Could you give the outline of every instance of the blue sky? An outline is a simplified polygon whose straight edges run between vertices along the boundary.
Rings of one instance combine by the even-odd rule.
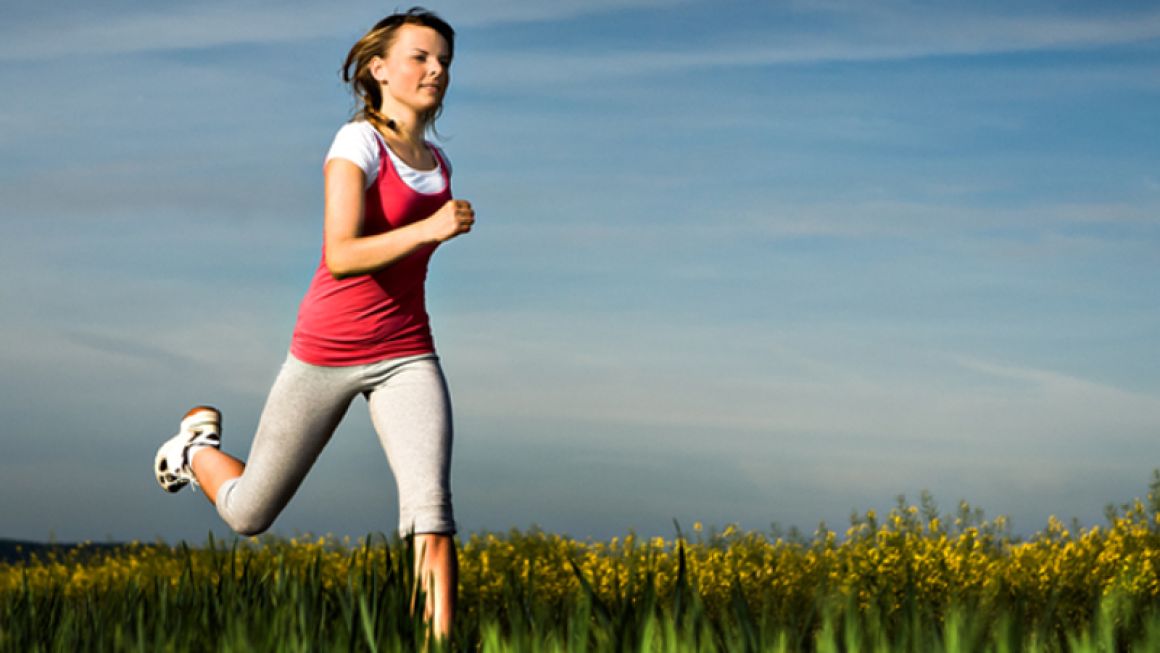
[[[441,131],[455,170],[454,191],[477,206],[477,231],[440,248],[428,288],[436,335],[456,404],[455,503],[462,532],[539,526],[583,538],[636,532],[671,536],[673,519],[764,530],[771,524],[844,528],[848,515],[929,490],[948,512],[964,499],[1030,534],[1054,515],[1098,524],[1105,504],[1142,496],[1160,457],[1160,304],[1160,11],[1148,3],[688,2],[657,0],[432,4],[461,35]],[[149,472],[153,453],[190,405],[213,402],[225,412],[225,449],[244,455],[320,249],[322,155],[353,105],[336,72],[351,43],[391,7],[360,3],[72,2],[5,7],[0,37],[0,341],[0,412],[5,418],[0,474],[0,538],[200,540],[227,531],[201,497],[162,494]],[[391,529],[396,514],[394,484],[362,404],[358,403],[274,530],[358,535]]]

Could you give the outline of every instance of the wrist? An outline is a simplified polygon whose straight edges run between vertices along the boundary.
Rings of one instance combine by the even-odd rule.
[[[421,245],[427,245],[436,244],[440,241],[435,234],[431,219],[427,218],[419,221],[413,224],[416,234]]]

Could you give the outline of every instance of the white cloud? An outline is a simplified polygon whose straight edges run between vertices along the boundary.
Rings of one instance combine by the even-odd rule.
[[[728,223],[678,225],[674,228],[691,237],[736,239],[758,237],[772,239],[811,236],[842,238],[888,238],[921,239],[927,242],[952,241],[965,244],[964,238],[977,240],[983,247],[1005,247],[1009,246],[989,232],[996,229],[1024,229],[1034,241],[1021,247],[1054,249],[1098,246],[1101,240],[1097,233],[1086,236],[1065,235],[1061,232],[1078,225],[1115,225],[1146,228],[1160,223],[1160,206],[1119,202],[1093,202],[1047,203],[1022,207],[994,207],[973,205],[966,199],[949,198],[947,202],[901,199],[852,199],[809,202],[770,202],[766,205],[735,212]]]
[[[469,334],[457,330],[448,338],[449,356],[465,389],[460,400],[461,410],[489,417],[590,420],[643,426],[718,429],[751,435],[730,440],[730,447],[762,446],[773,436],[811,434],[821,447],[827,437],[856,435],[868,442],[1018,444],[1021,451],[1050,444],[1056,452],[1073,451],[1095,441],[1144,442],[1160,425],[1160,398],[1048,370],[960,353],[945,353],[865,329],[780,329],[741,326],[667,327],[664,316],[548,314],[476,314],[467,319],[477,329]],[[717,445],[674,437],[672,445],[690,448]]]
[[[1004,16],[943,10],[887,10],[850,12],[830,9],[812,12],[835,22],[824,29],[784,33],[771,23],[768,45],[614,53],[602,55],[540,56],[500,52],[475,55],[482,58],[479,67],[506,75],[517,64],[523,81],[577,80],[597,75],[634,75],[707,67],[905,59],[949,55],[976,55],[1044,49],[1093,47],[1150,40],[1160,36],[1160,12],[1107,16],[1032,15]],[[150,9],[120,13],[72,13],[73,18],[61,18],[61,12],[8,21],[0,36],[0,62],[206,47],[245,43],[282,43],[330,37],[355,36],[379,15],[369,7],[318,5],[223,4],[204,2],[166,10]],[[522,22],[556,21],[629,9],[673,10],[689,0],[610,0],[551,3],[511,0],[498,3],[451,3],[441,13],[456,25],[467,28]]]
[[[104,55],[201,48],[237,44],[269,44],[338,37],[356,38],[382,16],[385,9],[378,5],[298,4],[288,8],[284,3],[230,3],[202,2],[116,13],[72,13],[72,18],[62,18],[63,9],[53,6],[51,15],[12,20],[0,32],[0,61],[22,61],[72,56]],[[587,2],[534,2],[530,0],[509,0],[488,3],[450,2],[437,12],[458,28],[481,27],[508,23],[560,20],[633,8],[667,9],[689,0],[595,0]]]
[[[692,0],[601,0],[546,2],[534,0],[503,0],[488,3],[466,2],[454,4],[452,8],[441,14],[450,20],[454,17],[454,24],[473,27],[526,22],[541,22],[563,20],[585,16],[635,9],[670,10],[681,5],[692,4]]]
[[[331,7],[320,5],[309,11],[274,11],[256,8],[185,4],[167,12],[151,9],[139,12],[40,22],[29,25],[10,24],[0,43],[0,60],[14,61],[44,59],[72,56],[93,56],[192,48],[203,48],[239,43],[277,43],[318,37],[336,32],[342,23]]]
[[[880,15],[827,27],[786,33],[771,25],[765,44],[734,45],[735,37],[725,45],[691,47],[683,43],[679,49],[575,54],[534,54],[497,51],[476,53],[463,83],[489,85],[511,79],[511,71],[518,70],[521,84],[571,84],[592,79],[642,76],[708,68],[903,60],[942,56],[971,56],[1042,50],[1087,48],[1140,42],[1160,37],[1160,12],[1106,17],[1049,15],[1037,16],[1008,16],[915,11]]]
[[[527,241],[577,244],[630,242],[638,251],[656,247],[671,248],[675,243],[698,244],[703,247],[809,237],[853,239],[868,238],[919,240],[929,244],[952,242],[962,247],[976,241],[979,247],[991,248],[1011,246],[991,232],[1002,228],[1026,230],[1029,242],[1019,244],[1028,250],[1047,247],[1052,250],[1099,247],[1102,240],[1098,234],[1066,235],[1067,229],[1084,225],[1117,225],[1121,227],[1147,229],[1160,223],[1160,206],[1145,203],[1101,202],[1045,203],[1018,208],[979,206],[967,199],[950,197],[947,201],[907,199],[902,194],[923,195],[921,188],[899,190],[900,199],[859,198],[856,190],[848,199],[806,201],[771,198],[758,205],[742,205],[711,212],[667,213],[652,220],[647,215],[628,222],[612,216],[606,221],[570,222],[564,221],[524,223],[496,226],[503,231],[517,229]],[[1117,247],[1147,246],[1150,239],[1145,236],[1139,244],[1114,239],[1111,244]]]

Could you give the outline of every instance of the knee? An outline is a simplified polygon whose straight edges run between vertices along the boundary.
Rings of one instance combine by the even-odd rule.
[[[254,536],[269,530],[278,511],[256,509],[252,501],[246,501],[242,498],[236,497],[234,491],[238,481],[234,480],[226,483],[219,489],[216,505],[218,513],[228,526],[237,533],[244,536]]]
[[[240,516],[230,516],[225,518],[227,525],[233,530],[240,535],[249,537],[259,535],[267,531],[272,524],[272,520],[266,519],[259,515],[242,515]]]

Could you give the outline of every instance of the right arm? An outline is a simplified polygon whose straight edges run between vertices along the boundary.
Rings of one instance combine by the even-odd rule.
[[[423,246],[443,242],[470,230],[475,218],[470,203],[464,200],[451,199],[430,216],[405,226],[370,236],[361,236],[364,213],[365,174],[354,162],[340,158],[331,158],[324,166],[325,193],[324,220],[325,258],[328,270],[334,278],[338,279],[370,273],[382,269],[407,256]]]

